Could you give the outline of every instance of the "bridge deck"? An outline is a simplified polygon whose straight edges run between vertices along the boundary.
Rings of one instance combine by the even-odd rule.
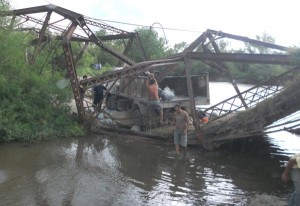
[[[249,108],[240,110],[242,109],[225,110],[227,113],[218,118],[205,124],[201,124],[200,129],[203,138],[201,141],[197,138],[196,131],[192,124],[189,130],[189,145],[201,145],[205,144],[214,147],[219,145],[236,139],[256,137],[262,135],[268,125],[293,113],[300,109],[300,89],[299,91],[300,78],[293,80],[293,83],[280,88],[276,86],[276,90],[272,87],[264,87],[271,89],[263,92],[266,94],[262,96],[260,92],[254,93],[252,95],[258,95],[260,98],[259,102],[256,98],[252,98],[254,103]],[[134,130],[103,126],[103,124],[99,124],[91,130],[101,133],[108,134],[112,136],[123,138],[124,136],[139,140],[139,136],[144,142],[144,138],[148,138],[157,143],[164,144],[171,144],[173,135],[173,127],[169,125],[163,125],[159,127],[148,128],[144,131],[136,131]],[[218,107],[225,102],[222,102],[207,109],[207,111],[216,111],[215,107]],[[256,91],[262,85],[258,85],[243,93],[248,93],[252,91]],[[232,101],[236,96],[228,99],[227,101]],[[298,72],[297,68],[290,72]],[[280,77],[282,78],[289,73],[289,72]]]

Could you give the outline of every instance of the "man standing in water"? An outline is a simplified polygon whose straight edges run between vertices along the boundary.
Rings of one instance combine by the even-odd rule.
[[[187,134],[189,126],[189,116],[187,112],[181,109],[182,108],[178,105],[175,105],[175,111],[173,121],[173,125],[175,125],[174,136],[174,142],[175,146],[176,154],[179,154],[180,146],[184,148],[185,150],[185,155],[187,152]]]
[[[300,206],[300,153],[299,153],[297,154],[296,154],[290,158],[284,171],[281,177],[284,182],[287,182],[289,174],[293,182],[295,188],[290,201],[288,205],[291,206]]]

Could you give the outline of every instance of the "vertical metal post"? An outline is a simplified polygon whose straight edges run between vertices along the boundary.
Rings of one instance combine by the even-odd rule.
[[[90,42],[85,42],[79,53],[76,57],[74,61],[75,65],[76,65],[81,58],[87,48],[87,47],[89,43]]]
[[[242,103],[247,110],[248,107],[242,95],[241,94],[241,93],[233,77],[230,72],[230,71],[227,67],[225,63],[221,62],[217,62],[217,64],[220,64],[224,69],[228,78],[232,84],[238,95]],[[218,46],[212,36],[210,32],[208,35],[207,33],[207,35],[209,39],[212,44],[213,47],[216,52],[217,53],[221,53],[218,47]]]
[[[195,129],[196,135],[199,141],[203,144],[203,136],[200,130],[199,121],[199,119],[198,119],[195,105],[194,96],[192,85],[191,77],[190,72],[191,63],[190,58],[189,58],[185,56],[184,58],[186,75],[187,80],[187,84],[189,97],[191,112]]]
[[[195,41],[191,43],[188,47],[184,49],[183,53],[190,52],[191,52],[195,49],[200,45],[204,43],[205,42],[207,37],[206,36],[206,32],[205,32],[199,36]],[[158,82],[160,82],[166,77],[169,72],[175,70],[177,67],[177,65],[169,67],[166,69],[161,73],[160,74],[157,79]],[[181,72],[184,73],[184,72],[185,71]]]
[[[128,53],[132,46],[133,42],[133,37],[130,37],[130,38],[127,43],[123,52],[123,55],[127,56]],[[118,67],[122,66],[123,62],[124,61],[119,60],[117,64],[117,68]]]
[[[76,28],[77,27],[77,23],[74,21],[69,28],[63,38],[63,48],[65,56],[67,63],[67,69],[72,88],[75,101],[79,118],[82,122],[83,120],[84,114],[84,110],[83,103],[80,97],[80,90],[77,75],[73,56],[71,47],[70,40],[72,36],[72,34]]]
[[[36,45],[32,59],[30,60],[30,64],[33,65],[35,64],[36,58],[40,50],[40,46],[46,30],[52,13],[52,11],[50,11],[48,12],[42,27],[41,31],[39,32],[39,36],[37,45]]]
[[[150,59],[147,57],[149,56],[147,56],[141,40],[139,35],[138,32],[135,32],[135,39],[137,43],[139,49],[142,54],[143,57],[145,61]]]

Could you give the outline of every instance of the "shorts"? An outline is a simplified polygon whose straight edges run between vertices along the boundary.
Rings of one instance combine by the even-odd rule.
[[[148,104],[148,107],[149,111],[154,111],[159,114],[160,113],[162,112],[162,107],[160,101],[161,100],[150,100]]]
[[[174,144],[179,145],[183,146],[181,147],[186,147],[187,145],[187,134],[183,134],[183,132],[181,131],[176,131],[175,129],[174,134]]]

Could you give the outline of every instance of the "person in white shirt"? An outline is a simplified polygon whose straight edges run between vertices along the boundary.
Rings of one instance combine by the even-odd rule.
[[[294,184],[294,191],[292,195],[292,198],[290,199],[289,206],[300,206],[300,153],[298,153],[296,154],[290,158],[283,173],[281,177],[283,181],[283,182],[287,182],[289,178],[289,174]]]

